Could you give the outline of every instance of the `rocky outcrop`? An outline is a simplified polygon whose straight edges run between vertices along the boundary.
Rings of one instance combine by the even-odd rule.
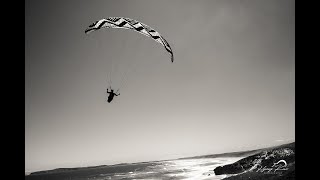
[[[236,177],[240,179],[242,177],[245,179],[249,177],[245,177],[250,174],[252,176],[248,176],[252,179],[251,177],[266,176],[270,177],[275,178],[279,177],[285,174],[289,177],[296,175],[294,171],[295,165],[295,143],[284,145],[273,148],[269,148],[261,152],[251,156],[242,159],[232,164],[227,165],[218,167],[214,169],[215,175],[220,175],[225,174],[234,175],[238,174],[237,176],[233,176],[226,179],[232,179]]]

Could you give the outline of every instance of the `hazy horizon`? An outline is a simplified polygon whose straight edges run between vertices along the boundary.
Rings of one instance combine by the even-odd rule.
[[[246,0],[120,0],[66,1],[30,0],[25,2],[25,171],[30,172],[60,168],[93,166],[98,165],[152,161],[247,150],[294,142],[295,134],[295,0],[258,0],[254,1]],[[135,19],[155,29],[168,41],[174,53],[175,61],[171,64],[170,56],[161,45],[149,38],[129,30],[104,29],[99,32],[87,35],[83,32],[89,25],[99,19],[118,16]],[[121,95],[115,98],[110,104],[106,102],[106,90],[110,76],[114,87],[120,86]]]

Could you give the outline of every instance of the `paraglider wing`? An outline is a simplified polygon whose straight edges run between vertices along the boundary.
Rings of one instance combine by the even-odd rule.
[[[144,35],[152,38],[157,42],[164,46],[167,51],[171,54],[171,61],[173,62],[174,59],[172,50],[168,42],[156,31],[147,25],[137,21],[129,18],[119,17],[109,17],[106,19],[102,19],[95,22],[88,27],[85,31],[86,34],[98,30],[102,28],[121,28],[134,30]]]

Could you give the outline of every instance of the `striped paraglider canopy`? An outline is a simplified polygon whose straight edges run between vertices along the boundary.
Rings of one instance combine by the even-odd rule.
[[[102,19],[95,22],[88,27],[85,31],[86,35],[87,34],[91,32],[99,30],[103,28],[118,28],[129,29],[134,30],[146,36],[150,37],[154,40],[159,43],[170,53],[171,57],[171,61],[172,63],[174,59],[172,50],[168,42],[156,31],[147,25],[135,20],[129,18],[121,17],[109,17],[106,19]]]

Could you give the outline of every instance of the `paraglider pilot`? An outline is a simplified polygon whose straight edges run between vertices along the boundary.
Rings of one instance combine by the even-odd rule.
[[[110,92],[108,88],[107,91],[108,94],[109,92],[108,100],[107,100],[109,104],[113,99],[115,95],[116,96],[120,95],[120,93],[118,94],[114,93],[113,89],[109,88],[112,90]]]

